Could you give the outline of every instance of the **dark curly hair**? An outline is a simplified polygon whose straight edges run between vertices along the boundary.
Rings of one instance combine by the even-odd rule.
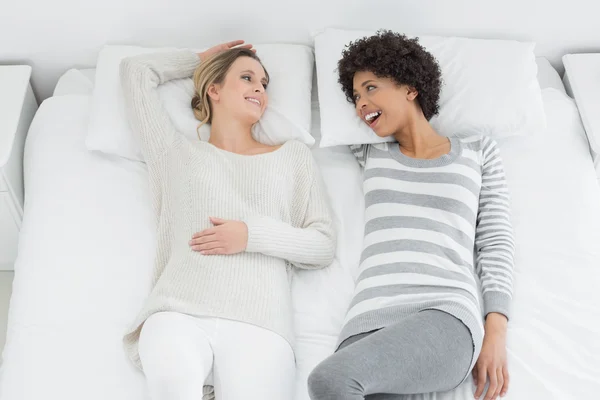
[[[439,112],[438,104],[442,83],[441,70],[435,58],[418,42],[418,38],[408,38],[404,35],[387,30],[378,30],[375,35],[357,40],[348,44],[342,53],[342,57],[338,62],[339,81],[348,101],[354,104],[353,87],[353,80],[355,73],[362,71],[369,71],[381,78],[391,78],[399,85],[403,84],[414,87],[418,91],[417,100],[427,121]]]

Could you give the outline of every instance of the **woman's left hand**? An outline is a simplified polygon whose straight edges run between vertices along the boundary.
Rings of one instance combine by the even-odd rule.
[[[509,375],[507,367],[506,340],[506,330],[507,320],[504,315],[497,313],[490,313],[487,317],[485,327],[485,334],[481,352],[473,370],[473,376],[477,386],[474,398],[479,399],[482,394],[485,387],[486,381],[489,378],[490,383],[484,400],[492,400],[505,395],[508,389],[509,383]]]
[[[210,219],[214,227],[204,230],[193,235],[189,243],[192,249],[199,252],[204,255],[227,255],[239,253],[246,249],[248,238],[248,229],[246,224],[241,221],[224,220],[219,218],[211,217]]]

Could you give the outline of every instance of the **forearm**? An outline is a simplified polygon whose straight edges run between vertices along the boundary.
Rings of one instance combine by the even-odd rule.
[[[265,217],[252,217],[245,220],[248,227],[248,242],[246,252],[258,252],[287,260],[302,268],[312,269],[327,266],[333,261],[335,246],[332,228],[326,223],[314,225],[306,228],[297,228],[281,221]]]
[[[131,84],[136,84],[141,85],[148,81],[152,82],[156,86],[163,84],[171,80],[191,77],[201,61],[198,55],[188,50],[175,50],[138,55],[124,59],[120,65],[130,72],[121,77],[124,81],[131,80]]]

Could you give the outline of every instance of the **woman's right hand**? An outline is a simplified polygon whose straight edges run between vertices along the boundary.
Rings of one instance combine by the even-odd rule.
[[[212,47],[198,54],[199,57],[202,62],[213,55],[230,49],[238,46],[241,48],[246,48],[251,50],[255,52],[256,50],[252,48],[252,44],[244,44],[244,40],[237,40],[229,42],[220,44]]]
[[[226,220],[210,216],[210,220],[214,227],[195,233],[189,243],[189,245],[193,251],[197,251],[204,255],[227,255],[239,253],[245,251],[248,241],[248,227],[244,221]]]

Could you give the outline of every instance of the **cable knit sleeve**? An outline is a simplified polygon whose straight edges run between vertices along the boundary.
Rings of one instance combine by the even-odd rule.
[[[187,49],[178,51],[162,52],[147,54],[126,58],[120,63],[120,78],[131,127],[141,142],[142,152],[147,162],[160,156],[174,141],[178,136],[177,131],[161,102],[157,90],[157,86],[170,80],[190,77],[200,63],[199,57]]]
[[[328,266],[332,263],[335,254],[336,236],[328,200],[321,177],[317,170],[315,160],[310,156],[312,168],[308,168],[310,176],[307,192],[308,199],[303,220],[300,226],[294,226],[279,220],[269,217],[255,216],[244,219],[248,227],[248,237],[247,252],[258,252],[287,260],[299,268],[306,269],[316,269]]]

